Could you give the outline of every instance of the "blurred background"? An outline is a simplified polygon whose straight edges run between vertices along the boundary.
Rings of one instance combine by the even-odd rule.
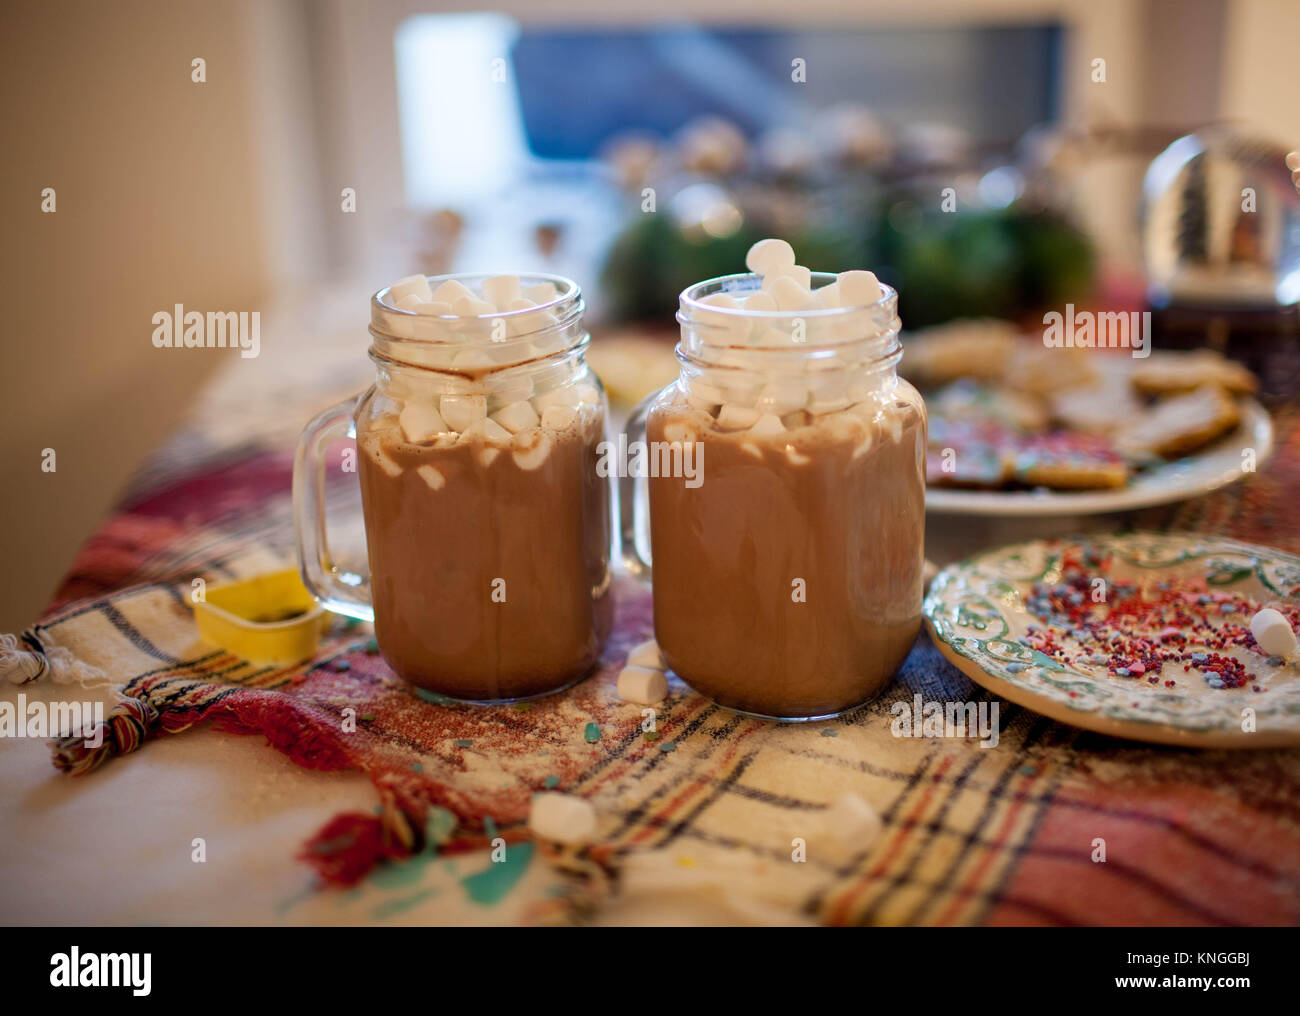
[[[858,4],[663,0],[601,8],[571,0],[504,3],[487,13],[407,0],[251,0],[83,2],[7,3],[0,14],[4,115],[5,425],[0,440],[7,523],[0,535],[0,631],[17,630],[36,618],[83,542],[153,451],[176,436],[204,386],[218,378],[257,399],[273,369],[283,392],[337,366],[339,387],[367,383],[367,296],[411,271],[553,271],[578,279],[588,295],[597,369],[624,403],[671,377],[674,297],[689,282],[742,269],[746,247],[762,235],[784,235],[814,270],[866,266],[900,287],[905,327],[987,315],[1026,320],[1067,300],[1159,309],[1205,304],[1194,316],[1254,313],[1252,328],[1291,330],[1300,293],[1300,222],[1280,154],[1300,146],[1294,67],[1300,4],[1279,0],[887,0]],[[1259,227],[1231,227],[1232,286],[1188,285],[1179,258],[1142,231],[1144,178],[1148,217],[1187,231],[1188,210],[1161,200],[1160,190],[1206,149],[1219,153],[1196,185],[1235,188],[1263,165]],[[261,311],[263,357],[244,361],[226,351],[157,350],[150,342],[152,314],[178,303],[200,310]],[[44,449],[57,450],[57,471],[41,472]],[[940,192],[951,187],[957,214],[941,210]]]

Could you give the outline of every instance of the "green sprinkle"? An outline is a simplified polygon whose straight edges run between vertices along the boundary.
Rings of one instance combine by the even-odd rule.
[[[463,748],[468,748],[472,746],[472,739],[457,739],[453,742],[456,747]]]
[[[368,714],[361,714],[358,718],[365,722],[373,722],[375,718],[373,714],[366,713]]]
[[[518,712],[525,712],[530,711],[532,707],[532,703],[526,702],[515,703],[515,710]]]
[[[823,728],[820,732],[822,737],[838,737],[838,731],[832,728]]]
[[[667,753],[675,751],[676,747],[675,742],[667,741],[659,746],[659,751]]]
[[[358,619],[353,617],[346,617],[344,623],[346,630],[352,630],[359,626],[362,622]]]
[[[552,774],[548,776],[544,782],[544,787],[547,789],[552,789],[558,785],[559,781],[558,776]]]
[[[411,767],[412,771],[418,773],[422,773],[424,770],[423,764],[419,762],[415,762]]]
[[[376,640],[372,638],[365,643],[363,648],[365,652],[370,655],[374,655],[378,654],[379,650],[378,644]]]
[[[334,670],[341,672],[345,672],[351,670],[351,664],[345,660],[337,660],[334,664]]]
[[[586,724],[584,737],[587,743],[594,743],[599,741],[601,735],[600,728],[595,722],[590,722]]]
[[[648,731],[643,734],[644,739],[652,741],[658,739],[660,735],[657,731]]]
[[[418,687],[414,689],[416,695],[421,699],[428,702],[441,705],[454,704],[453,700],[436,692],[426,689]]]
[[[484,829],[485,833],[489,839],[494,838],[498,835],[498,827],[493,817],[489,815],[484,817]]]

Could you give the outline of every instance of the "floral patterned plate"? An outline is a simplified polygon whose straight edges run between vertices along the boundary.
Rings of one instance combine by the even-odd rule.
[[[1180,746],[1219,748],[1300,746],[1300,653],[1285,660],[1265,656],[1249,635],[1249,619],[1260,606],[1276,606],[1300,629],[1300,558],[1267,548],[1216,537],[1138,532],[1014,544],[975,556],[940,572],[931,584],[922,609],[932,639],[946,658],[991,693],[1068,724],[1119,737]]]

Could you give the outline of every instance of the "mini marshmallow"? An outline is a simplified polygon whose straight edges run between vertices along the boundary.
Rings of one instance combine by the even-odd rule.
[[[740,406],[729,403],[722,405],[717,418],[717,425],[724,430],[745,430],[754,426],[762,414],[758,409]]]
[[[762,452],[758,445],[752,442],[746,441],[741,444],[741,450],[751,455],[757,459],[762,459]]]
[[[635,666],[660,670],[666,670],[667,666],[657,641],[653,639],[649,639],[635,646],[629,653],[625,665],[629,667]]]
[[[748,311],[758,311],[781,310],[772,298],[772,294],[763,289],[756,289],[745,298],[744,308]]]
[[[441,472],[434,466],[425,464],[418,467],[416,472],[432,490],[437,491],[441,489],[445,484],[445,478]]]
[[[754,274],[767,275],[772,270],[795,265],[794,251],[789,243],[780,239],[771,238],[758,241],[748,251],[746,257],[746,265]]]
[[[516,434],[513,441],[512,458],[521,469],[528,470],[538,469],[546,460],[551,450],[551,442],[543,429],[537,428]]]
[[[813,296],[823,308],[834,308],[840,306],[841,297],[838,280],[813,291]]]
[[[809,395],[808,388],[802,384],[791,379],[771,379],[757,395],[755,406],[761,413],[772,414],[778,417],[802,408],[807,404]]]
[[[512,440],[513,434],[491,418],[485,418],[482,422],[482,431],[485,438],[493,444],[507,444]]]
[[[489,466],[497,458],[502,450],[489,444],[479,450],[479,458],[481,465],[485,468]]]
[[[439,301],[420,302],[414,309],[419,314],[426,316],[451,316],[453,312],[450,304]]]
[[[578,413],[573,407],[565,405],[552,405],[546,407],[543,411],[540,418],[542,427],[552,430],[564,430],[572,426],[577,421]]]
[[[811,461],[810,457],[798,451],[794,445],[787,444],[785,450],[786,455],[791,464],[798,466],[807,464]]]
[[[552,406],[564,406],[577,410],[582,402],[582,396],[574,385],[561,385],[533,397],[532,402],[535,409],[541,414],[548,408]]]
[[[550,791],[537,794],[533,799],[529,819],[529,826],[536,837],[571,845],[579,845],[589,842],[594,838],[598,822],[597,813],[591,803],[583,798],[573,795]]]
[[[770,281],[764,280],[764,289],[776,302],[778,309],[785,311],[797,311],[815,308],[816,302],[808,289],[800,285],[797,280],[786,276],[780,276]]]
[[[764,286],[778,278],[789,278],[804,290],[811,290],[811,270],[804,266],[796,265],[782,266],[764,277]]]
[[[475,422],[486,417],[487,412],[486,397],[481,395],[446,395],[439,400],[439,410],[443,418],[452,430],[463,432]]]
[[[504,275],[486,278],[482,285],[483,296],[486,301],[490,301],[496,308],[504,310],[514,301],[520,298],[521,291],[519,277],[511,275]]]
[[[508,371],[492,374],[486,380],[487,390],[499,408],[531,398],[534,388],[531,376],[523,371]]]
[[[418,274],[401,278],[391,286],[389,292],[389,299],[395,306],[400,306],[400,301],[408,297],[414,297],[421,302],[428,302],[434,299],[428,280],[424,275]]]
[[[522,288],[522,295],[538,305],[549,303],[557,298],[558,292],[553,283],[545,282],[539,284]]]
[[[451,303],[454,314],[463,317],[477,317],[496,313],[496,308],[493,304],[478,298],[471,294],[457,299]]]
[[[449,428],[438,411],[431,405],[420,403],[408,403],[399,414],[399,425],[406,440],[413,443],[424,443],[440,433],[446,432]]]
[[[1294,653],[1297,647],[1297,637],[1286,617],[1279,611],[1273,608],[1262,608],[1250,620],[1250,631],[1262,650],[1271,656],[1288,657]]]
[[[596,385],[585,382],[577,385],[576,390],[578,397],[583,404],[592,405],[599,405],[601,402],[600,392]]]
[[[668,690],[666,676],[661,670],[640,666],[627,666],[620,672],[617,682],[617,693],[622,700],[645,705],[652,705],[662,701],[666,696]]]
[[[446,280],[437,287],[432,293],[430,299],[437,302],[441,302],[453,307],[457,300],[468,297],[474,299],[474,294],[462,283],[457,280]]]
[[[857,795],[850,792],[840,796],[829,806],[825,814],[827,831],[845,850],[865,851],[879,835],[882,829],[881,817],[870,804]]]
[[[359,438],[359,444],[366,453],[370,455],[383,472],[390,477],[395,478],[401,475],[403,468],[400,463],[393,459],[387,453],[378,437],[374,435],[369,435]]]
[[[766,413],[760,417],[750,429],[750,433],[756,436],[774,436],[785,432],[785,428],[779,416],[770,413]]]
[[[419,296],[411,294],[400,298],[395,301],[395,306],[399,309],[409,311],[418,312],[418,308],[425,306],[425,301],[421,300]]]
[[[516,434],[520,432],[537,426],[540,418],[531,403],[526,400],[522,400],[503,407],[491,416],[493,420],[511,434]]]
[[[481,348],[468,348],[456,352],[452,358],[452,367],[459,369],[482,369],[495,366],[497,361],[485,350]]]
[[[841,303],[845,306],[862,306],[877,303],[884,295],[877,278],[872,272],[863,270],[852,270],[839,273],[837,280]]]

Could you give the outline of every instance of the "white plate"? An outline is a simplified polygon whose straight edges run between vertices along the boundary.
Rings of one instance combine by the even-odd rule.
[[[1077,515],[1126,511],[1183,500],[1211,492],[1244,478],[1243,449],[1254,448],[1256,469],[1261,469],[1273,451],[1273,424],[1266,410],[1255,400],[1240,401],[1242,421],[1237,429],[1201,451],[1141,472],[1124,488],[1074,492],[1044,490],[1022,491],[978,491],[931,487],[927,491],[926,510],[936,514],[1019,516],[1040,516]]]

